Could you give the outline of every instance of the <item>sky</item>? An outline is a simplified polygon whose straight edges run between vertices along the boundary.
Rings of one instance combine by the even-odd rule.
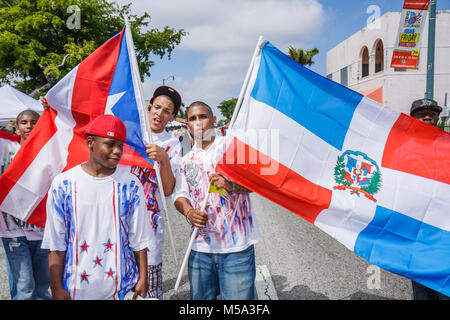
[[[371,22],[378,16],[390,11],[401,11],[404,0],[225,0],[138,0],[133,2],[132,12],[139,15],[146,11],[151,17],[149,28],[163,29],[165,25],[177,29],[184,29],[188,34],[174,50],[170,59],[153,56],[156,65],[150,69],[151,75],[143,82],[144,98],[150,99],[154,90],[164,82],[179,91],[186,106],[195,101],[200,100],[211,106],[219,119],[223,118],[217,108],[221,101],[238,97],[258,39],[261,35],[283,52],[287,52],[289,46],[305,49],[318,48],[320,53],[315,56],[311,70],[326,76],[326,52]],[[437,10],[450,9],[450,0],[437,0]],[[120,4],[127,4],[130,0],[114,0]]]

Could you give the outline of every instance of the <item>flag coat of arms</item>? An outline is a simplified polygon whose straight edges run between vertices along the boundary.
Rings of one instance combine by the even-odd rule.
[[[216,167],[218,172],[288,209],[320,228],[366,260],[387,270],[414,280],[450,296],[450,138],[448,133],[381,105],[298,64],[267,41],[256,57],[236,120],[228,132],[226,149]]]
[[[47,97],[51,110],[43,113],[38,122],[10,165],[0,178],[0,210],[8,213],[24,221],[43,227],[46,219],[45,209],[47,194],[53,179],[56,175],[86,161],[90,155],[86,145],[85,132],[89,123],[96,117],[102,114],[113,114],[123,121],[127,129],[127,139],[120,164],[153,167],[153,161],[146,155],[144,141],[149,141],[149,134],[146,130],[146,112],[140,92],[140,80],[130,31],[125,26],[122,31],[107,41],[71,71],[48,92]]]

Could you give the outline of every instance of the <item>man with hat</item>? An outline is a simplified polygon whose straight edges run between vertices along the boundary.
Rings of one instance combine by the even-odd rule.
[[[410,114],[413,117],[431,125],[436,126],[439,120],[439,115],[442,110],[442,107],[438,106],[437,102],[431,99],[423,98],[413,102],[411,107]]]
[[[155,170],[146,168],[136,167],[131,167],[131,172],[139,178],[144,188],[147,208],[152,226],[152,241],[147,253],[148,265],[148,293],[150,298],[163,299],[162,284],[162,252],[164,236],[164,221],[161,216],[162,202],[162,196],[170,196],[175,186],[175,171],[178,167],[182,157],[181,146],[180,141],[170,133],[165,130],[166,125],[175,118],[181,106],[182,102],[180,94],[174,89],[168,86],[163,85],[155,89],[148,108],[148,117],[152,133],[153,144],[147,146],[147,153],[151,159],[159,163],[160,173],[164,191],[164,195],[161,194]]]
[[[121,158],[126,137],[126,127],[120,119],[111,115],[101,115],[93,120],[86,131],[87,145],[90,153],[88,161],[72,168],[56,176],[48,193],[47,206],[47,218],[42,247],[49,250],[50,285],[53,299],[88,299],[92,300],[113,299],[123,299],[127,293],[134,289],[134,300],[138,296],[147,297],[147,249],[151,243],[150,222],[145,204],[145,198],[142,184],[136,177],[117,165]]]
[[[436,101],[427,98],[423,98],[413,102],[411,107],[410,114],[413,117],[421,121],[431,125],[436,126],[439,120],[439,115],[442,110],[442,106],[441,108]],[[413,296],[414,300],[448,300],[449,298],[441,293],[438,292],[420,284],[412,280]]]

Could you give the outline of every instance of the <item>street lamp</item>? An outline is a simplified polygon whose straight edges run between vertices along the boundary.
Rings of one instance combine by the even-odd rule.
[[[165,85],[165,81],[171,79],[174,81],[175,79],[173,75],[172,75],[164,79],[163,80],[163,85]]]

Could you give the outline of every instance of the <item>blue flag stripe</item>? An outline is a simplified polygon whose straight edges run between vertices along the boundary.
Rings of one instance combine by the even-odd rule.
[[[255,99],[268,105],[278,110],[298,123],[340,151],[355,110],[362,99],[362,95],[323,77],[318,75],[297,63],[268,42],[263,48],[258,74],[251,95]]]
[[[110,89],[109,95],[125,92],[123,96],[119,99],[112,109],[111,109],[115,116],[119,117],[124,123],[127,129],[127,144],[131,147],[141,156],[146,160],[153,165],[153,161],[147,155],[145,146],[143,142],[143,137],[139,120],[139,113],[135,95],[131,73],[131,65],[126,40],[126,33],[124,32],[121,43],[120,52]]]
[[[359,235],[355,244],[354,252],[371,263],[393,272],[413,279],[417,282],[450,296],[449,276],[450,272],[450,232],[440,229],[384,207],[377,206],[374,219]]]

